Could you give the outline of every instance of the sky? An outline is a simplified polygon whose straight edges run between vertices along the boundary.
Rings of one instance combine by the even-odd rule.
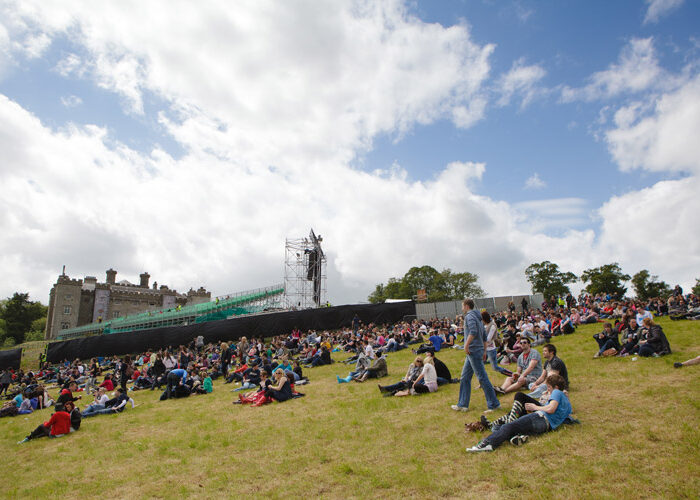
[[[376,285],[421,265],[475,273],[489,296],[528,293],[524,270],[531,263],[549,260],[574,273],[615,261],[630,275],[644,269],[673,285],[692,286],[700,275],[700,197],[700,2],[687,0],[555,1],[500,0],[386,1],[240,1],[60,2],[0,0],[0,298],[21,290],[44,303],[64,264],[70,277],[97,276],[102,282],[106,268],[117,269],[118,278],[136,282],[141,271],[181,292],[204,285],[215,296],[283,281],[285,238],[305,237],[312,227],[322,238],[328,261],[328,298],[332,304],[364,302]]]

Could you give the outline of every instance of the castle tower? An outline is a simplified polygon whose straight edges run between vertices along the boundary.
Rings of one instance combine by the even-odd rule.
[[[106,283],[108,284],[112,284],[112,285],[116,283],[116,279],[117,271],[116,271],[111,268],[110,269],[106,271]]]
[[[145,273],[140,274],[140,287],[145,288],[149,288],[149,282],[150,276],[147,272],[143,272]]]
[[[71,328],[78,327],[83,281],[79,279],[73,279],[62,273],[50,292],[48,314],[45,333],[45,339],[49,340],[54,338],[59,334],[60,330]]]

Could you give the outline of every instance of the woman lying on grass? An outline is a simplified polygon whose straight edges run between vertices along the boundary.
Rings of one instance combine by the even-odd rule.
[[[547,404],[543,406],[536,403],[529,402],[524,405],[524,410],[528,413],[513,421],[500,426],[497,430],[474,446],[465,450],[469,452],[493,451],[504,442],[508,440],[515,446],[525,443],[530,435],[542,434],[551,430],[555,430],[570,416],[572,409],[570,402],[563,390],[566,385],[565,380],[560,375],[552,374],[547,377],[546,384],[551,393]]]

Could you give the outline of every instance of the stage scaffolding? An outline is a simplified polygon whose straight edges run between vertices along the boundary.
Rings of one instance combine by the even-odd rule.
[[[321,247],[322,238],[311,229],[309,236],[305,238],[291,239],[287,238],[285,248],[285,302],[287,307],[293,309],[306,309],[320,307],[326,303],[326,269],[327,259]]]

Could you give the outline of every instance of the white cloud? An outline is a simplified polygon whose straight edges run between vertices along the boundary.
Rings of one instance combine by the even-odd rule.
[[[546,187],[547,183],[538,176],[540,175],[536,172],[526,180],[524,187],[526,189],[542,189]]]
[[[497,102],[498,106],[504,106],[509,104],[512,98],[516,95],[522,96],[521,108],[525,108],[542,90],[536,86],[543,79],[547,72],[539,65],[526,65],[523,58],[514,62],[508,73],[501,75],[497,83],[497,90],[500,96]]]
[[[643,39],[633,39],[623,48],[618,62],[610,65],[608,69],[595,73],[588,78],[589,82],[586,86],[579,88],[563,87],[562,92],[562,100],[567,103],[578,100],[589,101],[613,97],[622,93],[637,92],[643,91],[653,87],[666,85],[663,69],[659,65],[652,37]]]
[[[684,0],[644,0],[649,5],[644,20],[644,24],[657,22],[662,17],[668,14],[679,7],[684,3]]]
[[[652,171],[682,171],[700,174],[700,142],[697,137],[700,132],[700,75],[697,75],[676,91],[664,94],[653,100],[646,106],[636,103],[620,108],[615,115],[615,127],[606,133],[606,141],[613,157],[623,170],[641,168]]]
[[[83,102],[81,98],[77,96],[73,95],[69,95],[71,96],[64,96],[60,98],[61,102],[65,107],[70,108],[78,106]]]
[[[589,222],[586,212],[587,204],[586,200],[579,198],[556,198],[552,199],[533,200],[517,203],[513,205],[514,210],[520,213],[523,220],[527,225],[527,231],[531,233],[534,237],[541,237],[536,233],[552,228],[572,228]]]
[[[183,289],[202,283],[218,294],[278,282],[283,274],[283,238],[305,235],[310,225],[324,236],[334,282],[329,282],[330,299],[334,303],[364,299],[376,283],[404,273],[412,265],[423,264],[477,272],[487,292],[501,294],[527,291],[522,270],[532,262],[550,259],[575,272],[613,260],[624,260],[625,266],[646,267],[668,281],[688,279],[676,264],[635,259],[641,243],[620,241],[620,204],[629,209],[659,206],[669,189],[681,189],[680,201],[698,212],[689,194],[695,180],[652,188],[637,200],[633,193],[615,198],[598,213],[605,230],[598,239],[593,231],[569,231],[558,237],[543,235],[544,228],[570,226],[588,218],[586,202],[577,198],[535,201],[513,206],[481,194],[480,181],[487,166],[466,160],[451,162],[430,181],[411,181],[399,164],[370,174],[350,167],[382,133],[400,136],[415,126],[449,118],[458,127],[469,127],[484,116],[488,93],[485,89],[493,46],[473,43],[465,24],[447,28],[410,17],[400,2],[307,3],[257,1],[232,5],[177,3],[87,4],[73,11],[62,10],[63,4],[23,2],[5,4],[13,23],[12,41],[42,34],[71,37],[77,48],[55,67],[66,78],[83,77],[123,97],[127,113],[151,113],[143,104],[150,93],[166,104],[157,114],[158,121],[186,151],[179,159],[160,149],[141,154],[114,140],[106,129],[91,125],[70,125],[53,130],[10,99],[0,95],[0,184],[0,269],[3,273],[0,296],[24,289],[43,301],[64,263],[71,275],[98,274],[111,265],[132,282],[145,269],[159,282]],[[619,112],[608,136],[611,152],[621,147],[620,164],[638,155],[636,142],[617,135],[649,120],[642,144],[660,144],[661,131],[678,127],[679,111],[670,92],[651,107]],[[644,211],[653,228],[676,222],[672,235],[695,235],[688,216],[655,218]],[[668,169],[695,153],[683,142],[684,152],[669,153],[668,146],[658,146],[658,168]],[[668,240],[666,250],[693,264],[695,241]],[[528,96],[528,84],[540,78],[512,78],[509,99]],[[599,87],[607,92],[615,86],[608,83]]]

